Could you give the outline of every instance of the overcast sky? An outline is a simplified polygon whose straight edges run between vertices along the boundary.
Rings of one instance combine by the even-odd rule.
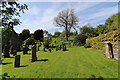
[[[114,14],[118,12],[118,2],[21,2],[22,4],[24,3],[28,5],[29,10],[27,11],[23,14],[22,13],[20,19],[22,22],[22,24],[15,27],[15,31],[18,33],[19,33],[24,29],[29,29],[32,34],[35,30],[40,29],[46,30],[53,34],[56,31],[62,31],[63,29],[64,28],[55,27],[53,23],[53,20],[55,16],[57,16],[58,13],[63,10],[70,8],[75,9],[75,15],[78,16],[79,20],[79,25],[82,26],[88,23],[89,23],[94,27],[95,27],[99,24],[103,24],[107,18]]]

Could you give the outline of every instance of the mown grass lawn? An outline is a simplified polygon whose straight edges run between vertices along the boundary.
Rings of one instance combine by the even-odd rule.
[[[16,78],[89,78],[94,75],[97,79],[98,77],[109,78],[117,78],[118,76],[118,61],[112,59],[108,59],[102,54],[93,49],[89,48],[79,47],[71,47],[73,48],[69,48],[69,50],[64,52],[62,51],[55,51],[55,50],[50,53],[48,52],[38,51],[37,53],[38,61],[32,63],[29,61],[30,57],[30,55],[22,55],[22,52],[17,53],[21,55],[21,67],[17,68],[13,68],[14,58],[7,58],[3,59],[4,66],[3,64],[2,67],[2,73],[8,73],[8,74],[11,78],[15,77]],[[42,61],[46,59],[48,59],[48,61]],[[31,53],[30,51],[29,53]]]

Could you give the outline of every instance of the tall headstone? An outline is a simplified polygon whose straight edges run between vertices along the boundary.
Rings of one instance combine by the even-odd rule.
[[[24,45],[23,48],[23,54],[28,54],[28,49],[27,45]]]
[[[38,51],[40,51],[40,49],[39,49],[41,45],[38,45]]]
[[[16,55],[14,61],[14,67],[20,67],[20,55]]]
[[[32,47],[32,53],[30,61],[33,62],[37,60],[36,53],[36,45],[35,43]]]
[[[62,46],[61,44],[60,47],[60,51],[62,47]]]

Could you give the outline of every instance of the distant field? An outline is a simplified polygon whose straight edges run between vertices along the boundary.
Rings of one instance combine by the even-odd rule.
[[[117,78],[118,76],[118,61],[112,59],[104,58],[106,57],[102,54],[93,49],[89,48],[87,49],[83,47],[71,47],[73,48],[69,48],[69,50],[64,52],[62,51],[55,51],[55,50],[50,53],[48,52],[38,51],[37,53],[38,61],[34,62],[33,63],[29,62],[30,56],[30,54],[26,55],[22,55],[22,52],[17,53],[21,55],[21,67],[17,68],[14,68],[13,65],[14,58],[7,58],[3,59],[2,72],[3,73],[8,73],[8,75],[12,78],[48,78],[90,78],[93,76],[97,78],[99,77],[108,78]],[[32,51],[28,52],[31,53],[31,52]]]

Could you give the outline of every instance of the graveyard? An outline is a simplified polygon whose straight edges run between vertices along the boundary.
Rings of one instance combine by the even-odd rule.
[[[2,0],[2,11],[3,15],[0,24],[2,24],[2,28],[0,28],[0,65],[0,79],[19,79],[17,80],[26,79],[30,80],[37,79],[58,79],[56,78],[65,79],[92,80],[102,80],[106,79],[117,80],[119,76],[119,72],[118,67],[119,69],[120,49],[120,27],[119,23],[120,19],[118,16],[120,16],[120,12],[110,13],[107,12],[111,12],[111,9],[107,9],[112,6],[112,9],[119,5],[115,3],[104,3],[103,4],[99,3],[84,3],[58,2],[59,3],[51,2],[41,2],[35,3],[29,2],[24,4],[16,1],[11,2]],[[96,12],[101,14],[101,10],[103,16],[99,16]],[[81,5],[85,5],[82,7],[85,7],[82,12]],[[91,4],[93,6],[87,6]],[[104,15],[108,13],[110,15]],[[95,6],[96,4],[100,7]],[[80,6],[80,9],[77,7]]]
[[[97,51],[93,49],[87,49],[83,47],[70,47],[68,51],[64,51],[64,52],[61,50],[58,51],[54,50],[50,53],[48,50],[47,52],[41,51],[37,51],[37,61],[33,62],[34,63],[30,62],[31,55],[29,54],[23,55],[23,52],[18,52],[17,54],[21,56],[20,59],[20,66],[16,68],[14,66],[14,58],[11,54],[11,58],[9,58],[3,59],[2,68],[2,73],[8,73],[8,76],[10,76],[10,78],[92,78],[92,76],[95,76],[95,78],[100,78],[98,77],[107,78],[117,78],[118,76],[118,63],[116,60],[110,59],[105,58],[105,56]],[[30,53],[31,53],[31,51],[27,52]]]

